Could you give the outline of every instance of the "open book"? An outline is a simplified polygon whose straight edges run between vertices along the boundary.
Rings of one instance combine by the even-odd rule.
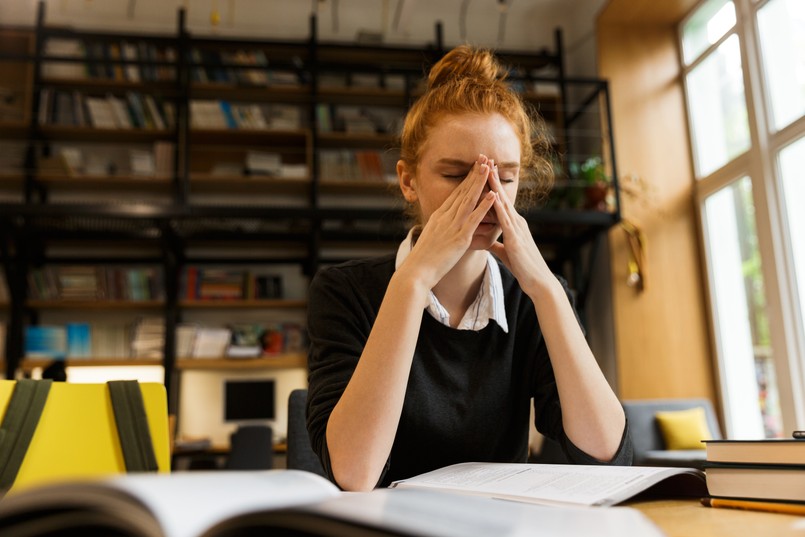
[[[662,467],[529,464],[507,463],[460,463],[392,483],[391,487],[436,490],[548,505],[611,506],[632,498],[639,494],[660,494],[668,496],[688,496],[699,497],[707,495],[704,473],[698,469]]]
[[[59,535],[125,535],[129,537],[231,537],[235,535],[375,536],[398,535],[441,537],[473,537],[534,535],[564,537],[596,535],[603,537],[641,536],[659,537],[663,534],[639,511],[628,507],[598,508],[541,506],[425,490],[378,489],[367,493],[342,493],[327,480],[311,473],[293,470],[184,472],[171,474],[129,474],[102,480],[45,485],[10,494],[0,501],[0,534],[4,537],[42,537],[60,531]]]

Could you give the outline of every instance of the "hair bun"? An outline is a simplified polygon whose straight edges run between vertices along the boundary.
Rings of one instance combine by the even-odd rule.
[[[449,52],[431,68],[428,78],[428,90],[462,79],[470,79],[482,84],[491,84],[506,78],[507,72],[494,57],[490,51],[471,47],[467,45],[460,45]]]

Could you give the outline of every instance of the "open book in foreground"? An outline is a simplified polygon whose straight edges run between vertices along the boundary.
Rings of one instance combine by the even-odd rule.
[[[663,534],[639,511],[628,507],[598,508],[541,506],[425,490],[378,489],[367,493],[342,493],[327,480],[311,473],[293,470],[268,470],[251,472],[220,471],[122,475],[105,480],[44,485],[9,495],[0,501],[0,534],[4,537],[41,537],[55,535],[91,535],[141,537],[238,537],[253,535],[344,536],[495,537],[533,535],[571,537],[575,536],[620,537],[624,536],[659,537]]]
[[[617,504],[641,494],[649,495],[702,497],[707,495],[704,473],[698,469],[662,467],[529,464],[505,463],[460,463],[392,483],[391,487],[436,490],[548,505],[609,506]]]

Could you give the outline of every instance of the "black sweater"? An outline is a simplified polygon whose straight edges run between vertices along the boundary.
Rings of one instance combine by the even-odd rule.
[[[530,400],[534,399],[537,430],[560,443],[569,460],[576,463],[602,464],[574,446],[563,431],[561,409],[553,372],[532,301],[523,292],[510,272],[500,263],[509,331],[508,335],[493,320],[481,331],[457,330],[440,323],[424,310],[401,417],[391,453],[379,486],[454,463],[472,461],[523,462],[527,459]],[[350,262],[321,270],[312,281],[309,293],[308,328],[310,339],[308,408],[307,422],[312,444],[332,480],[325,430],[329,417],[351,377],[372,327],[395,267],[395,255]],[[631,465],[632,448],[625,429],[620,447],[610,464]]]

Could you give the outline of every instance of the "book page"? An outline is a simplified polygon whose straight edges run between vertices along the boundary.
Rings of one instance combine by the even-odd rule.
[[[132,475],[117,481],[117,487],[133,494],[149,508],[161,522],[166,537],[195,537],[201,534],[209,527],[224,519],[248,512],[271,510],[319,501],[336,496],[341,492],[336,486],[320,476],[307,472],[288,470],[267,470],[263,471],[219,471],[175,473],[164,479],[158,476]]]
[[[461,463],[393,483],[391,487],[418,487],[547,504],[568,505],[605,506],[613,505],[625,500],[661,481],[673,475],[685,473],[702,474],[698,470],[683,468],[572,465],[484,463]]]
[[[589,507],[569,507],[545,506],[425,490],[401,489],[380,489],[367,493],[346,493],[336,499],[298,509],[320,515],[328,515],[334,519],[350,521],[360,525],[385,529],[388,533],[411,535],[427,535],[433,537],[467,537],[514,536],[569,537],[579,536],[614,537],[632,536],[659,537],[663,534],[652,522],[636,509],[625,507],[614,507],[610,509],[600,509]]]
[[[72,522],[62,518],[59,524],[79,524],[89,516],[117,521],[117,527],[127,527],[127,534],[148,537],[198,537],[210,527],[228,519],[252,512],[263,512],[317,502],[338,496],[340,492],[336,486],[324,478],[312,473],[293,470],[267,470],[263,471],[201,471],[166,474],[129,474],[97,481],[89,480],[38,487],[7,496],[0,503],[0,532],[10,537],[16,535],[13,521],[25,518],[49,518],[62,511],[75,513]]]

